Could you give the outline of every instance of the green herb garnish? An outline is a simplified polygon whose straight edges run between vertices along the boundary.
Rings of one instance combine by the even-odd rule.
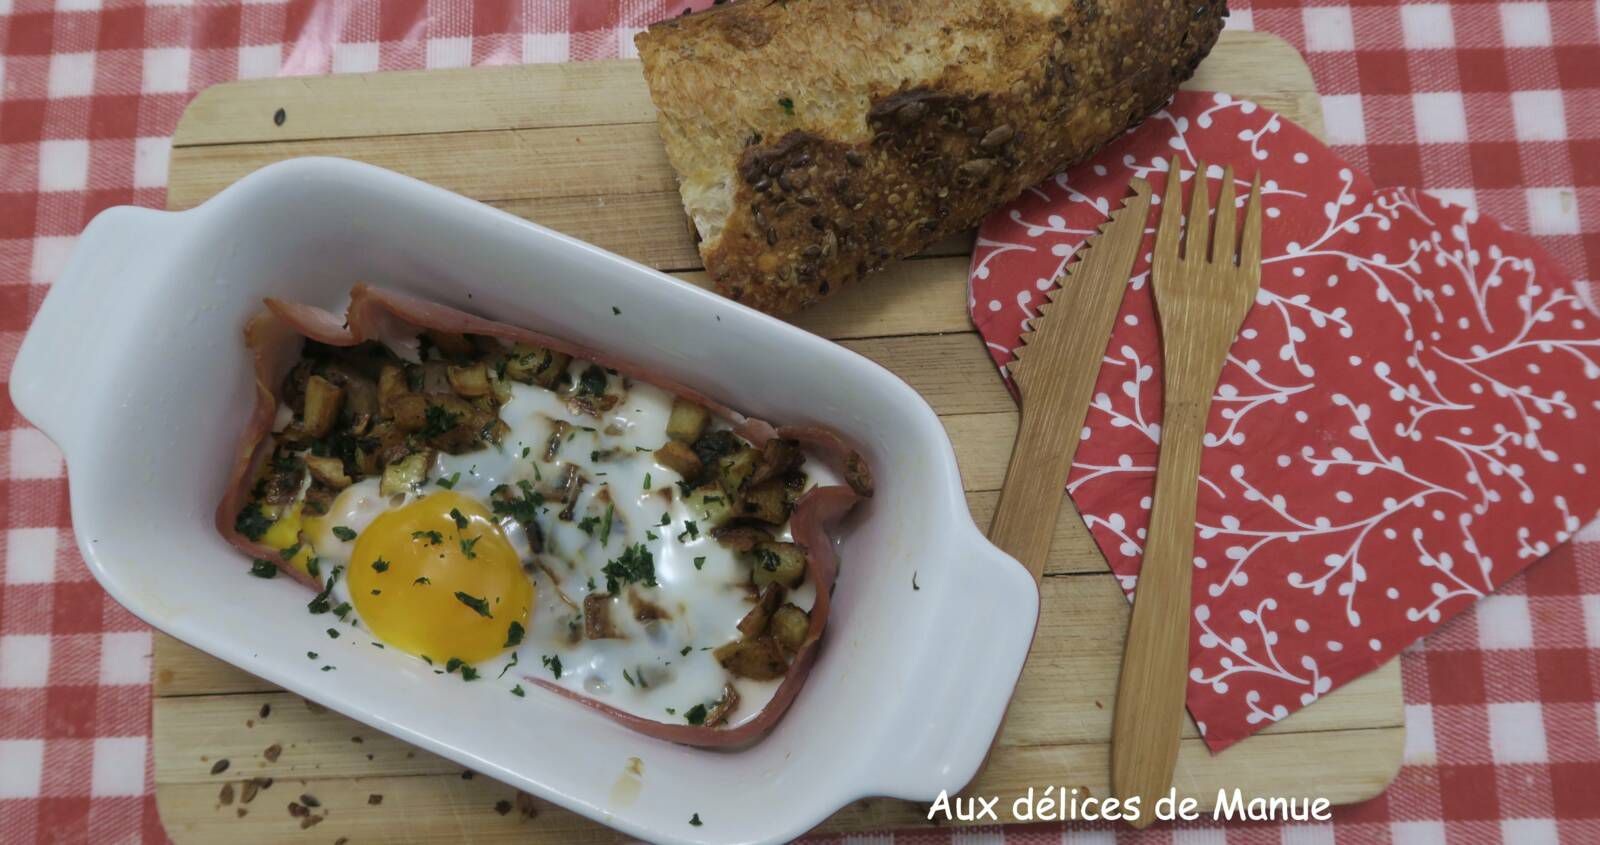
[[[470,560],[476,558],[474,547],[477,542],[483,538],[481,536],[469,539],[463,538],[459,541],[461,549],[465,557]]]
[[[271,561],[262,559],[255,559],[250,569],[250,574],[256,577],[267,579],[274,578],[277,574],[279,566]]]
[[[526,693],[522,686],[519,684],[512,688],[511,693],[512,694],[518,697],[525,697]]]
[[[460,473],[458,470],[448,478],[441,477],[435,481],[436,485],[447,490],[452,490],[460,477]]]
[[[439,545],[442,541],[442,535],[439,531],[433,530],[422,531],[422,530],[412,532],[412,538],[418,540],[427,540],[430,545]]]
[[[460,414],[452,412],[442,406],[430,403],[425,410],[425,424],[419,433],[422,437],[427,438],[439,436],[448,432],[458,424],[460,418]]]
[[[371,568],[376,572],[381,573],[387,571],[390,565],[388,562],[380,557],[371,564]]]
[[[426,576],[416,578],[413,582],[413,585],[431,585],[431,580]]]
[[[236,519],[235,528],[239,533],[252,540],[259,540],[262,536],[273,524],[274,520],[263,513],[259,503],[251,503],[241,510]]]
[[[342,541],[347,542],[354,540],[357,536],[357,532],[345,526],[334,526],[331,530],[334,535]]]
[[[468,519],[460,513],[459,509],[452,508],[449,514],[459,530],[465,529],[469,524]]]
[[[630,546],[617,558],[611,560],[602,568],[601,573],[606,576],[607,591],[613,594],[619,593],[620,583],[640,583],[652,587],[657,586],[652,555],[642,543]]]
[[[792,116],[795,110],[792,98],[786,96],[778,99],[778,104],[784,111],[788,115]]]
[[[562,665],[559,655],[553,656],[546,655],[542,657],[542,662],[552,673],[557,680],[562,676]]]
[[[702,570],[707,558],[704,556],[698,556],[693,559],[694,566],[698,570]]]
[[[707,709],[704,704],[696,704],[685,713],[686,720],[689,724],[696,725],[703,725],[708,714]]]
[[[454,596],[462,603],[475,611],[481,616],[487,618],[493,618],[486,600],[482,598],[472,596],[462,591],[457,591]]]
[[[502,648],[511,648],[520,644],[524,638],[525,632],[524,626],[519,621],[512,621],[508,627],[508,632],[506,641]]]

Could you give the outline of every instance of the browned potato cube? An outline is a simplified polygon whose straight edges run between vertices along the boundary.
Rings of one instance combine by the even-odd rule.
[[[482,362],[465,367],[451,366],[447,367],[447,377],[452,390],[459,396],[471,398],[491,395],[491,389],[487,368]]]
[[[774,479],[747,489],[736,511],[736,515],[743,518],[752,518],[775,525],[780,525],[786,521],[789,515],[789,504],[787,490],[780,479]]]
[[[720,459],[717,468],[719,479],[726,490],[736,495],[741,492],[760,462],[760,452],[753,448],[745,447]]]
[[[344,394],[343,389],[319,375],[312,375],[307,379],[302,429],[313,438],[319,438],[328,434],[337,420]]]
[[[776,679],[784,675],[788,667],[787,661],[779,645],[768,636],[751,640],[741,640],[724,644],[713,651],[714,658],[734,676],[763,681]]]
[[[404,432],[415,432],[424,428],[428,421],[427,411],[430,403],[427,397],[414,393],[406,393],[391,400],[389,410],[396,428]]]
[[[712,531],[713,535],[722,546],[742,552],[751,552],[758,543],[774,540],[772,534],[765,529],[756,526],[741,525],[722,528]]]
[[[768,583],[777,583],[790,588],[799,585],[805,575],[806,567],[805,553],[797,544],[785,542],[765,542],[757,544],[752,553],[753,558],[752,581],[759,588],[765,588]]]
[[[679,474],[683,479],[692,480],[700,475],[703,467],[699,458],[689,446],[679,440],[670,440],[654,453],[656,460]]]
[[[380,417],[389,418],[393,416],[393,404],[396,399],[411,392],[404,372],[398,365],[386,364],[380,370],[378,386],[378,408]]]
[[[339,458],[310,455],[304,457],[305,464],[312,477],[323,484],[334,489],[343,489],[351,484],[352,480],[345,472],[343,463]]]
[[[684,501],[694,518],[703,525],[712,528],[718,527],[729,520],[733,515],[733,499],[716,484],[707,484],[694,489],[685,497]]]
[[[784,593],[783,587],[775,583],[769,583],[761,592],[756,604],[737,624],[738,631],[747,639],[758,637],[767,631],[770,620],[782,601]]]
[[[518,343],[509,352],[506,361],[506,377],[516,381],[552,388],[570,363],[571,357],[565,354],[530,344]]]
[[[799,650],[809,636],[810,620],[807,612],[793,604],[785,604],[774,611],[768,624],[768,629],[772,636],[787,653],[792,654]]]
[[[666,428],[666,434],[670,439],[688,444],[695,442],[702,434],[709,421],[709,412],[703,407],[695,403],[680,398],[674,400],[672,408]]]
[[[380,484],[380,495],[387,496],[408,492],[425,481],[432,462],[432,454],[428,452],[415,452],[401,460],[391,463],[385,468]]]
[[[761,446],[761,461],[748,483],[752,485],[759,485],[769,480],[781,477],[800,464],[802,457],[797,441],[773,437]]]

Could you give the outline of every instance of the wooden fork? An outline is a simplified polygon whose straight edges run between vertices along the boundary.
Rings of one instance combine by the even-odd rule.
[[[1261,210],[1259,174],[1251,187],[1241,242],[1235,249],[1236,213],[1233,169],[1223,172],[1214,237],[1210,237],[1207,164],[1198,163],[1181,257],[1178,246],[1183,196],[1180,162],[1172,159],[1153,257],[1153,285],[1163,344],[1163,410],[1155,495],[1116,698],[1112,743],[1112,783],[1119,798],[1140,797],[1139,828],[1154,820],[1155,801],[1166,794],[1172,782],[1184,712],[1191,616],[1191,587],[1199,464],[1210,403],[1230,346],[1260,288]]]

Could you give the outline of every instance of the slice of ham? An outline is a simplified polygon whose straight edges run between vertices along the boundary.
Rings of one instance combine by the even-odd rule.
[[[357,284],[352,290],[344,318],[313,305],[266,299],[266,311],[251,319],[245,329],[246,346],[253,354],[257,399],[246,424],[216,519],[218,531],[240,551],[254,558],[278,559],[282,553],[239,534],[235,524],[261,466],[274,450],[272,431],[279,403],[277,389],[295,362],[306,338],[331,346],[349,347],[368,341],[393,341],[421,330],[480,335],[537,345],[601,365],[704,406],[758,448],[774,436],[793,439],[812,447],[848,480],[849,484],[812,488],[798,499],[791,517],[792,536],[807,553],[807,573],[817,592],[807,636],[772,698],[756,716],[732,728],[661,723],[636,716],[542,679],[524,676],[528,681],[598,711],[624,725],[652,737],[697,747],[730,748],[747,745],[768,732],[794,701],[815,659],[829,613],[829,600],[838,565],[828,530],[873,490],[865,460],[835,433],[819,427],[777,427],[744,415],[689,388],[630,363],[572,343],[392,291]],[[284,570],[315,591],[322,585],[292,566]]]

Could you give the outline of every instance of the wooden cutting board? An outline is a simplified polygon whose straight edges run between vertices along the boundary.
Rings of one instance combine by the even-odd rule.
[[[627,61],[266,80],[225,84],[205,91],[189,106],[175,133],[170,170],[169,207],[190,208],[259,166],[298,155],[336,155],[370,162],[421,178],[699,283],[704,278],[637,62]],[[336,840],[610,842],[618,837],[606,828],[326,711],[160,634],[155,647],[153,720],[156,794],[162,820],[176,841],[233,843]],[[1113,698],[1129,607],[1070,503],[1063,505],[1045,580],[1039,633],[994,756],[970,793],[1011,797],[1034,787],[1067,786],[1106,796]],[[970,234],[949,240],[799,316],[794,322],[885,364],[922,393],[942,417],[957,452],[972,511],[980,526],[990,521],[1018,416],[964,310]],[[1241,788],[1247,796],[1321,796],[1343,804],[1378,795],[1399,769],[1403,740],[1400,671],[1392,663],[1219,755],[1208,754],[1190,722],[1185,731],[1175,783],[1209,809],[1219,788]],[[1293,47],[1267,34],[1228,32],[1191,85],[1251,98],[1320,133],[1320,105],[1309,71]],[[820,830],[846,832],[928,825],[925,806],[871,799],[842,810]],[[308,817],[293,817],[286,807],[305,793],[319,802]],[[247,780],[269,777],[274,783],[245,802]]]

